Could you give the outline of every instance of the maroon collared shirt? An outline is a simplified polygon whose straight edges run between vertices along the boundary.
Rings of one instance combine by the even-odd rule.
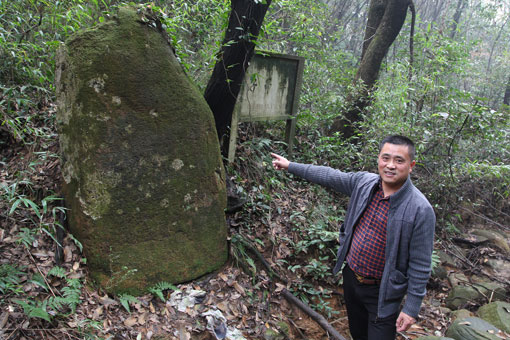
[[[388,198],[384,198],[384,193],[382,189],[381,182],[378,186],[371,201],[359,221],[355,229],[347,259],[347,263],[353,271],[365,277],[372,278],[381,279],[383,273],[385,262],[386,233],[388,212],[390,203]]]

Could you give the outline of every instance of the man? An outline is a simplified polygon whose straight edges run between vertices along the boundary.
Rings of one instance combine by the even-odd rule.
[[[307,180],[333,189],[351,197],[343,224],[340,229],[340,246],[334,273],[337,274],[345,263],[343,274],[344,295],[351,334],[355,340],[386,340],[395,339],[396,333],[407,330],[416,321],[423,298],[426,292],[426,285],[430,274],[434,235],[435,215],[431,206],[425,197],[412,183],[409,176],[415,165],[415,148],[413,142],[407,137],[395,135],[387,137],[380,143],[378,161],[378,175],[365,172],[347,173],[327,167],[294,163],[276,154],[271,154],[273,158],[273,167],[278,170],[286,170]],[[407,296],[400,312],[400,306],[405,295]]]

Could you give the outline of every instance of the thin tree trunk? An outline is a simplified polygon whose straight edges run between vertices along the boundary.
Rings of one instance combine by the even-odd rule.
[[[505,21],[501,26],[496,37],[491,46],[491,48],[487,65],[487,74],[490,72],[492,61],[493,56],[495,48],[500,38],[502,33],[508,22],[510,18],[508,15]]]
[[[505,93],[504,95],[503,104],[510,106],[510,76],[509,78],[506,87]]]
[[[223,153],[225,156],[228,143],[224,143],[224,138],[227,134],[230,126],[233,111],[247,67],[254,53],[255,41],[259,34],[262,22],[272,0],[257,2],[253,0],[231,0],[231,9],[228,25],[219,55],[211,77],[206,88],[204,96],[214,115],[217,131]]]
[[[335,132],[339,131],[345,139],[355,136],[356,125],[361,119],[364,109],[370,104],[371,98],[370,92],[373,88],[378,77],[380,68],[383,60],[392,44],[398,35],[404,23],[410,1],[408,0],[372,0],[370,4],[360,65],[354,81],[357,86],[358,90],[349,97],[349,107],[343,114],[334,121],[330,132]]]
[[[454,39],[457,29],[460,18],[465,7],[468,1],[464,0],[458,0],[456,11],[454,15],[451,29],[450,34],[450,39]]]

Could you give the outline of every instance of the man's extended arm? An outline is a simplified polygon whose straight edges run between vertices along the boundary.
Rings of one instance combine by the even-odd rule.
[[[282,156],[272,153],[273,160],[272,163],[274,168],[278,170],[287,170],[292,173],[311,182],[327,187],[350,196],[359,181],[363,178],[365,173],[361,172],[355,173],[348,173],[325,166],[319,166],[307,164],[303,164],[290,162]]]

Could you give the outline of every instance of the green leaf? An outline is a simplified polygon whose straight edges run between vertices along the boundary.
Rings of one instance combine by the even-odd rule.
[[[33,283],[43,288],[44,290],[48,291],[48,288],[44,279],[42,275],[38,273],[37,273],[35,274],[34,274],[31,280],[28,281],[32,283]]]
[[[65,278],[66,276],[66,270],[63,268],[58,266],[54,266],[56,267],[51,268],[49,272],[48,271],[48,276],[52,275],[60,278]]]
[[[11,215],[16,209],[22,201],[21,197],[20,199],[19,197],[13,204],[11,207],[11,209],[9,211],[9,215]]]
[[[119,296],[119,300],[121,304],[125,309],[129,314],[130,312],[130,303],[139,303],[139,300],[135,297],[131,295],[127,294],[123,294]]]
[[[29,312],[28,316],[30,317],[34,317],[43,319],[49,322],[51,322],[51,318],[49,314],[43,309],[39,307],[35,307]]]

